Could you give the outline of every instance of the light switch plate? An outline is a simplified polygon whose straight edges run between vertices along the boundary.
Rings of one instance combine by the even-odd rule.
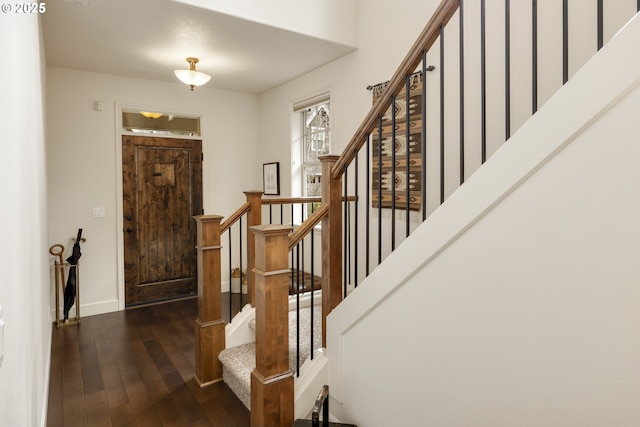
[[[94,207],[93,210],[93,218],[104,218],[105,216],[105,208],[103,207]]]

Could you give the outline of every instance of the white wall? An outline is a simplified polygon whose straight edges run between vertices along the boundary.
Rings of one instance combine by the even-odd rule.
[[[219,12],[271,26],[276,27],[354,47],[358,46],[358,28],[357,24],[358,10],[358,0],[318,0],[306,1],[303,6],[296,0],[273,0],[266,2],[260,0],[231,2],[223,0],[175,0],[194,6]]]
[[[638,286],[640,245],[637,186],[640,179],[637,111],[640,107],[640,62],[634,54],[640,37],[640,19],[636,19],[581,70],[506,144],[328,317],[328,351],[332,397],[332,410],[343,421],[372,427],[390,425],[486,426],[541,425],[588,426],[640,424],[640,408],[636,401],[640,391],[640,290]]]
[[[0,286],[0,303],[6,324],[4,328],[4,358],[0,357],[0,425],[44,426],[46,419],[46,404],[48,388],[51,327],[49,304],[48,246],[47,241],[44,126],[43,111],[43,52],[41,45],[39,21],[37,15],[1,14],[0,19],[0,59],[3,65],[0,70],[0,121],[2,154],[0,158],[0,179],[3,184],[0,194],[0,221],[3,225],[0,255],[4,261],[3,276]]]
[[[283,195],[297,195],[297,182],[290,180],[299,165],[291,157],[291,147],[284,143],[296,139],[291,130],[291,104],[329,90],[332,98],[332,153],[340,154],[371,107],[371,93],[365,89],[367,85],[384,81],[390,78],[428,20],[439,1],[422,2],[404,1],[391,7],[384,1],[368,1],[360,4],[359,31],[360,46],[358,51],[261,95],[261,158],[263,162],[280,161]],[[505,3],[501,0],[487,1],[487,155],[491,156],[505,142]],[[480,2],[465,2],[465,179],[469,178],[481,165],[480,8]],[[531,2],[512,2],[510,10],[511,41],[511,135],[531,116],[531,77],[532,73],[531,36]],[[455,13],[446,28],[445,39],[445,197],[449,197],[459,186],[459,110],[459,13]],[[557,0],[538,1],[538,107],[542,106],[562,85],[561,2]],[[427,58],[427,63],[437,68],[427,76],[428,107],[427,124],[426,204],[429,215],[440,206],[440,75],[439,42],[435,43]],[[570,1],[569,76],[573,75],[596,51],[596,3]],[[633,0],[606,0],[604,42],[610,39],[620,26],[634,14],[636,5]],[[363,171],[359,184],[359,218],[360,254],[351,264],[358,263],[358,281],[363,280],[365,271],[364,240],[366,184]],[[382,259],[391,252],[391,210],[382,211]],[[399,210],[396,214],[396,247],[405,239],[406,213]],[[370,265],[377,265],[377,232],[371,238]],[[421,221],[421,213],[413,212],[410,216],[410,230],[414,231]],[[371,214],[371,230],[377,230],[378,215],[375,209]],[[353,167],[349,173],[349,186],[354,188]],[[362,149],[359,164],[362,170],[366,160]]]
[[[208,87],[198,87],[192,93],[186,85],[142,80],[52,67],[47,67],[47,152],[49,201],[48,206],[49,244],[60,243],[70,250],[71,240],[78,228],[83,228],[87,241],[82,245],[81,274],[81,316],[96,314],[117,310],[124,307],[117,288],[122,282],[122,220],[118,214],[121,198],[121,146],[116,127],[116,105],[138,105],[154,110],[189,113],[203,116],[204,137],[203,142],[203,195],[205,212],[211,214],[230,215],[245,199],[242,191],[261,187],[261,171],[255,151],[258,135],[257,127],[258,101],[255,95],[218,90]],[[92,219],[92,207],[105,207],[105,218]],[[103,111],[94,111],[95,101],[103,102]]]
[[[260,128],[261,132],[260,157],[263,162],[280,161],[282,195],[290,195],[291,183],[291,126],[292,104],[327,91],[331,92],[332,153],[340,154],[371,107],[371,93],[365,89],[368,85],[388,80],[391,76],[425,25],[439,1],[401,0],[392,4],[383,0],[369,0],[359,4],[358,26],[359,50],[261,95],[260,100]],[[383,29],[383,22],[397,23],[394,29]]]

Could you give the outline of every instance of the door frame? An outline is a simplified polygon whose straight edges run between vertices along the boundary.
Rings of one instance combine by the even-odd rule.
[[[207,119],[206,112],[198,110],[190,110],[172,107],[163,107],[147,104],[115,103],[116,121],[115,143],[116,161],[116,227],[115,231],[117,252],[116,256],[117,264],[117,290],[118,310],[123,311],[125,307],[124,251],[124,236],[122,230],[124,229],[123,210],[122,144],[122,135],[130,135],[139,136],[144,134],[125,132],[122,127],[122,113],[129,111],[156,111],[164,113],[196,118],[200,118],[200,127],[201,135],[197,136],[167,135],[153,135],[153,137],[176,139],[190,139],[202,141],[202,153],[204,157],[202,164],[202,196],[203,207],[208,206],[209,172],[205,162],[208,157]]]

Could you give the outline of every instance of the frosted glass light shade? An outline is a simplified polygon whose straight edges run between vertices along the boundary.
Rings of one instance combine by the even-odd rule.
[[[185,84],[192,86],[198,86],[206,84],[211,78],[211,76],[205,73],[197,71],[187,70],[175,70],[174,72],[176,76],[179,80]]]
[[[202,85],[206,83],[210,80],[211,76],[205,73],[200,72],[196,71],[196,65],[199,61],[199,59],[194,57],[189,57],[185,59],[189,64],[189,70],[175,70],[174,72],[178,79],[184,83],[190,86],[192,92],[194,87]]]

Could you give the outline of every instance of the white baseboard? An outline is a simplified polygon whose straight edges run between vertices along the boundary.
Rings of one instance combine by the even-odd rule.
[[[80,305],[80,318],[101,314],[109,313],[119,311],[119,302],[116,298],[112,300],[102,301],[94,303]],[[51,313],[52,318],[52,322],[55,321],[55,307],[53,307]],[[75,307],[71,307],[70,316],[73,317],[75,316]],[[60,310],[60,316],[62,316],[62,307]]]
[[[44,373],[43,394],[40,423],[40,427],[47,427],[48,405],[48,400],[50,383],[51,361],[52,333],[53,325],[52,320],[47,323],[51,326],[50,327],[48,335],[48,344],[44,347],[48,350],[46,360]]]

